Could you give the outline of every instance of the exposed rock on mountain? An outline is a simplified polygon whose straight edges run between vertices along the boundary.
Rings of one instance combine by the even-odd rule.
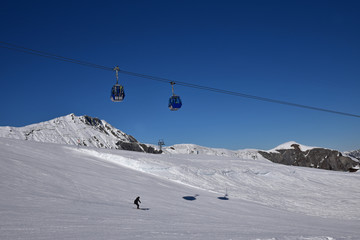
[[[283,147],[279,147],[269,151],[259,151],[260,154],[267,159],[273,162],[288,165],[299,166],[317,168],[329,170],[342,171],[353,171],[359,168],[359,162],[354,159],[350,157],[343,156],[339,151],[321,148],[310,148],[302,149],[304,147],[294,142],[290,144],[291,148],[285,149]]]

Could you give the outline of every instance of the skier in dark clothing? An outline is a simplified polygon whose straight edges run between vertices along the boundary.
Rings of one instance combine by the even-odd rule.
[[[141,203],[139,195],[134,201],[134,204],[137,205],[137,209],[139,209],[139,203]]]

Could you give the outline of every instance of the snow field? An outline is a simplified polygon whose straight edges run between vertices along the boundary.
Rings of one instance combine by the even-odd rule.
[[[311,215],[325,217],[333,217],[347,219],[360,219],[360,214],[354,208],[360,198],[360,193],[357,189],[355,184],[359,182],[359,174],[348,173],[281,165],[273,163],[263,158],[253,159],[245,159],[200,155],[176,154],[153,155],[129,152],[124,152],[120,155],[113,151],[103,152],[92,149],[81,148],[79,152],[119,165],[193,187],[219,194],[225,194],[226,189],[231,197],[245,200],[290,211]]]
[[[245,239],[308,240],[359,239],[359,230],[360,217],[355,203],[359,196],[359,174],[353,174],[284,166],[271,163],[265,160],[239,159],[209,156],[164,154],[155,155],[123,151],[72,147],[56,144],[40,143],[11,139],[0,138],[0,162],[1,166],[0,185],[0,239],[177,239]],[[133,200],[140,195],[142,203],[140,206],[151,210],[143,211],[134,209]],[[229,201],[221,200],[217,198],[224,196],[226,187],[229,194]],[[192,197],[196,200],[188,201],[185,197]],[[332,204],[340,205],[335,208]]]

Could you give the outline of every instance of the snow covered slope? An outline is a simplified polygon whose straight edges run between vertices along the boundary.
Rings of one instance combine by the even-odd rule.
[[[25,239],[155,239],[224,239],[257,240],[350,240],[359,239],[360,214],[358,208],[360,174],[356,173],[335,172],[275,164],[261,159],[246,159],[205,155],[173,154],[158,155],[126,151],[34,142],[0,137],[0,240]],[[141,207],[150,209],[146,211],[135,210],[132,201],[139,195],[142,202]],[[222,200],[226,190],[229,195],[227,200]]]
[[[232,150],[217,148],[210,148],[197,145],[193,144],[177,144],[172,146],[163,148],[164,153],[177,154],[186,154],[205,155],[220,156],[231,157],[242,158],[251,159],[255,159],[262,158],[260,154],[258,154],[258,150],[252,149],[247,149],[234,151]]]

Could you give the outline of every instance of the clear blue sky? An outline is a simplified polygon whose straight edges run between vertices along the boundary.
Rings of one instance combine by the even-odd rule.
[[[360,1],[287,1],[222,1],[14,1],[4,0],[0,9],[0,28],[2,41],[110,67],[118,65],[124,70],[253,95],[360,115]],[[115,81],[115,73],[0,48],[0,126],[22,126],[47,120],[72,113],[100,118],[143,142],[156,144],[159,139],[163,139],[167,145],[182,143],[192,143],[204,146],[237,149],[251,148],[268,149],[287,141],[293,140],[306,145],[325,147],[341,150],[360,149],[360,119],[210,92],[175,85],[175,92],[183,99],[183,108],[176,112],[169,111],[167,103],[172,91],[169,84],[124,75],[120,75],[120,81],[125,87],[126,97],[123,103],[112,103],[109,98],[110,90]]]

